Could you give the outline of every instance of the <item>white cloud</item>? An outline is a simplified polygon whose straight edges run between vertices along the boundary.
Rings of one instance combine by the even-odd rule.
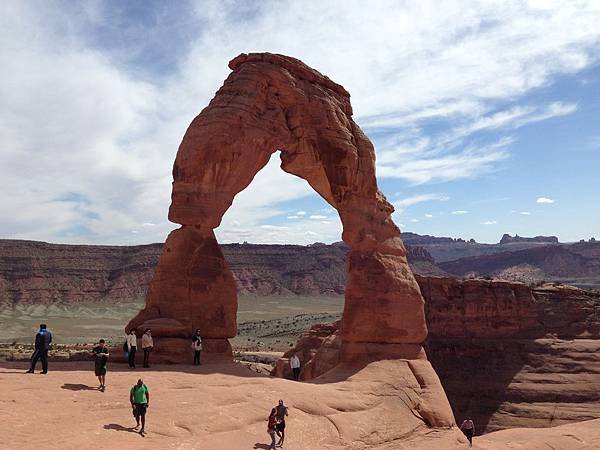
[[[539,204],[550,204],[555,203],[555,200],[547,197],[538,197],[536,201]]]
[[[424,202],[433,201],[445,201],[450,200],[448,196],[444,194],[434,193],[428,194],[421,194],[413,196],[398,200],[393,202],[394,207],[401,209],[420,203]]]
[[[419,222],[419,220],[414,218],[410,220],[411,222],[415,223]]]
[[[293,215],[291,216],[287,216],[287,219],[300,219],[301,217],[297,215]]]
[[[462,215],[470,213],[468,212],[470,211],[462,210],[456,210],[451,212],[452,215]]]
[[[497,224],[497,221],[493,220],[489,220],[487,221],[481,222],[482,225],[493,225]]]
[[[428,214],[428,213],[423,216],[426,218],[433,218],[433,215],[432,214]]]
[[[527,216],[531,215],[531,212],[527,211],[522,211],[518,214],[524,215],[528,215]]]
[[[327,216],[321,215],[310,215],[309,218],[314,220],[325,219],[327,218]]]
[[[371,129],[395,129],[393,137],[378,144],[378,174],[417,184],[471,178],[494,171],[509,155],[510,136],[487,144],[465,142],[465,136],[429,136],[420,125],[426,120],[444,120],[448,128],[478,131],[485,129],[512,130],[529,123],[570,113],[576,106],[558,101],[549,105],[510,106],[498,111],[497,102],[515,102],[535,88],[546,86],[558,76],[575,73],[598,62],[600,8],[595,2],[563,3],[545,10],[524,2],[466,4],[374,2],[347,1],[342,9],[337,2],[196,3],[193,11],[183,10],[173,16],[178,20],[152,23],[114,21],[120,6],[89,3],[66,7],[64,3],[0,2],[0,64],[3,69],[0,91],[0,211],[11,211],[0,219],[0,236],[69,242],[124,243],[161,241],[175,225],[167,223],[172,163],[183,133],[194,116],[206,105],[229,72],[226,62],[239,53],[253,50],[285,53],[300,58],[350,90],[357,120]],[[264,229],[265,221],[290,213],[283,203],[314,195],[305,182],[282,173],[273,159],[246,190],[237,196],[217,233],[222,240],[265,242],[297,242],[314,236],[339,240],[339,219],[330,224],[298,219],[287,229]],[[137,36],[137,30],[148,30],[146,36],[165,36],[167,52],[179,54],[165,70],[151,52],[163,44],[157,39],[121,39],[136,44],[103,45],[102,27]],[[131,69],[137,59],[155,61],[151,71]],[[308,216],[304,210],[286,217]],[[171,8],[186,8],[184,3],[172,4]],[[180,32],[182,41],[170,41]]]

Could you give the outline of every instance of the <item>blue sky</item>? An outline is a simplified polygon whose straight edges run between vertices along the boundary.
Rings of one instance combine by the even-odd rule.
[[[504,232],[523,235],[552,234],[567,242],[600,235],[600,208],[596,205],[600,184],[600,4],[596,2],[400,2],[394,1],[300,2],[24,1],[8,0],[0,4],[0,143],[0,238],[19,238],[71,243],[132,244],[162,241],[175,226],[166,220],[170,198],[171,168],[179,142],[192,118],[206,105],[228,74],[227,62],[241,52],[266,51],[295,56],[345,86],[351,92],[355,118],[376,145],[379,187],[396,207],[394,219],[404,231],[475,239],[482,242],[497,242]],[[279,170],[277,154],[246,191],[238,195],[216,233],[223,242],[303,243],[339,241],[342,232],[335,212],[302,181]]]

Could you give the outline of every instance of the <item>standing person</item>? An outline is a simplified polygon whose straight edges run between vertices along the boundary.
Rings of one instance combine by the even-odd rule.
[[[136,420],[136,430],[140,425],[140,418],[141,420],[141,426],[140,433],[143,437],[145,430],[145,418],[147,409],[149,406],[149,388],[144,384],[142,379],[138,379],[137,383],[130,389],[130,400],[133,410],[133,414]]]
[[[294,354],[290,359],[289,363],[293,373],[294,380],[297,381],[299,380],[300,371],[301,363],[299,358],[297,354]]]
[[[192,338],[192,347],[194,351],[194,359],[193,364],[196,365],[201,365],[200,359],[202,347],[202,340],[199,329],[197,329],[195,334]]]
[[[276,408],[276,416],[277,422],[275,430],[280,439],[277,445],[282,447],[284,442],[285,436],[285,426],[286,428],[285,418],[288,414],[288,408],[284,404],[283,400],[279,400],[278,406]]]
[[[110,355],[104,339],[100,339],[98,345],[94,348],[92,352],[95,358],[95,374],[98,378],[100,385],[99,390],[104,392],[106,387],[105,382],[106,382],[107,362],[109,355]]]
[[[144,333],[142,337],[142,347],[144,355],[143,366],[145,368],[149,368],[149,356],[154,346],[153,339],[151,335],[151,331],[148,327]]]
[[[52,339],[52,334],[47,329],[47,324],[40,324],[38,333],[36,334],[34,351],[31,358],[30,369],[25,373],[34,373],[37,362],[40,358],[42,365],[42,374],[47,374],[48,370],[48,353]]]
[[[271,443],[268,450],[274,450],[276,449],[275,440],[276,426],[277,422],[276,415],[276,408],[273,408],[268,419],[268,424],[267,431],[271,438]]]
[[[469,442],[469,447],[472,447],[472,440],[474,433],[474,423],[469,416],[462,423],[460,427],[463,432],[467,438]]]
[[[128,359],[128,363],[129,367],[135,369],[135,358],[137,347],[137,337],[135,331],[133,328],[127,336]]]

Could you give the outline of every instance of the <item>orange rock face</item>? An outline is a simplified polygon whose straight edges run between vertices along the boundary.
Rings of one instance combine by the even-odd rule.
[[[388,347],[395,357],[421,357],[421,344],[427,335],[423,301],[419,288],[409,268],[399,230],[390,218],[393,208],[378,189],[375,176],[375,156],[373,146],[353,120],[349,94],[344,88],[294,58],[270,54],[242,54],[229,63],[232,72],[210,103],[191,123],[179,148],[173,170],[174,181],[169,219],[183,226],[169,236],[146,300],[146,307],[126,328],[142,328],[147,320],[161,317],[177,320],[191,332],[198,327],[207,338],[226,339],[235,336],[236,291],[233,278],[213,233],[236,195],[248,186],[258,171],[266,165],[272,153],[281,151],[282,170],[303,178],[339,213],[343,226],[343,239],[349,247],[345,309],[341,328],[342,354],[352,361],[375,345],[378,356],[386,355]]]

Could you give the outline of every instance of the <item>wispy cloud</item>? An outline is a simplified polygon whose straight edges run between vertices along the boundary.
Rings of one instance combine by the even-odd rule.
[[[470,211],[462,210],[456,210],[451,212],[452,215],[462,215],[470,213],[468,212]]]
[[[555,200],[547,197],[538,197],[536,201],[536,203],[541,204],[551,204],[555,203]]]
[[[528,216],[531,215],[531,212],[527,211],[521,211],[519,214]]]
[[[497,221],[495,220],[489,220],[487,221],[481,222],[482,225],[493,225],[497,224]]]
[[[559,76],[573,74],[598,62],[600,11],[594,2],[558,3],[547,10],[527,2],[482,2],[477,5],[420,2],[404,3],[383,0],[366,6],[362,1],[347,1],[342,9],[337,2],[257,2],[245,4],[234,2],[169,2],[159,11],[127,15],[127,2],[66,4],[62,2],[0,2],[0,28],[2,79],[0,86],[0,211],[11,211],[0,219],[1,236],[74,242],[119,243],[161,241],[174,226],[165,220],[170,199],[172,162],[184,131],[228,75],[227,61],[236,55],[254,49],[294,55],[349,89],[358,123],[366,125],[377,145],[378,175],[419,184],[477,177],[497,170],[509,156],[513,130],[528,124],[574,112],[574,103],[519,104],[525,95],[549,84]],[[306,182],[282,173],[275,158],[235,200],[216,233],[224,241],[301,242],[339,238],[339,220],[326,225],[317,220],[290,219],[288,228],[261,228],[274,217],[307,217],[305,210],[292,213],[287,202],[315,195]],[[479,142],[470,139],[485,130],[499,130],[501,135]],[[79,192],[88,202],[60,201],[68,193]],[[432,122],[442,131],[431,132]]]
[[[429,193],[427,194],[421,194],[401,199],[393,202],[393,204],[396,208],[401,209],[420,203],[431,201],[448,201],[450,197],[444,194],[436,193]]]

